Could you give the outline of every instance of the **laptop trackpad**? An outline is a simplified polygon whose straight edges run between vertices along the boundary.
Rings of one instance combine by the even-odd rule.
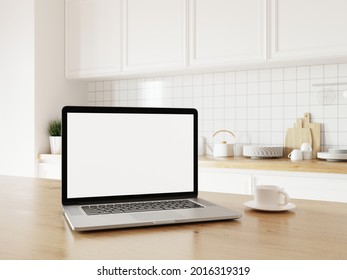
[[[168,211],[166,212],[155,212],[137,213],[131,214],[132,217],[139,221],[151,221],[156,222],[154,221],[171,220],[175,220],[183,217],[183,216],[176,212],[172,211]]]

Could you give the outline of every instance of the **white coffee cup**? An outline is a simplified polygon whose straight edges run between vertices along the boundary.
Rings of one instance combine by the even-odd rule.
[[[260,185],[255,187],[255,191],[254,200],[257,207],[268,209],[276,209],[289,203],[289,196],[284,190],[282,187],[271,185]]]
[[[308,143],[303,143],[300,148],[302,152],[303,158],[305,160],[311,160],[313,156],[312,153],[312,146]]]
[[[298,149],[294,149],[288,156],[288,158],[289,158],[293,161],[299,161],[303,159],[303,155],[302,151]]]

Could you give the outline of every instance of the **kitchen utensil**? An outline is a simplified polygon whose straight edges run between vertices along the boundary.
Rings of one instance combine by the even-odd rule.
[[[313,157],[316,157],[318,152],[320,152],[320,131],[321,131],[320,127],[320,123],[311,123],[310,120],[310,113],[305,113],[304,115],[303,128],[308,128],[311,130],[312,140],[312,149]]]
[[[284,206],[288,204],[289,202],[289,195],[285,192],[283,188],[273,185],[259,185],[255,187],[255,192],[254,199],[256,206],[269,209],[275,209],[279,207],[280,206]]]
[[[322,152],[318,152],[317,154],[317,158],[322,159],[324,159],[328,161],[347,161],[347,153],[338,153]]]
[[[301,150],[299,149],[294,149],[290,154],[289,152],[288,158],[289,158],[293,161],[299,161],[303,159],[303,154]]]
[[[304,160],[311,160],[313,156],[312,153],[312,148],[310,144],[308,143],[303,143],[300,148],[301,152],[302,150],[302,155]]]
[[[234,145],[226,142],[227,141],[223,141],[220,143],[215,143],[211,144],[207,143],[208,148],[210,149],[214,157],[229,157],[234,156]],[[235,136],[233,132],[226,130],[218,130],[220,131],[216,131],[213,135],[213,140],[218,133],[222,133],[223,132],[231,134],[234,138]]]
[[[243,147],[243,156],[250,157],[254,159],[263,158],[275,158],[282,157],[283,155],[283,147],[277,146],[269,146],[251,145],[247,145]]]
[[[294,149],[298,149],[300,148],[302,143],[308,143],[312,146],[312,139],[311,132],[310,128],[288,128],[285,140],[285,147],[284,156],[288,156],[289,153]]]

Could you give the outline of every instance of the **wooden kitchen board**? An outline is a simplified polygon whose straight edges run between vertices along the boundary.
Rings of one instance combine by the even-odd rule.
[[[285,140],[285,144],[284,155],[285,156],[287,157],[290,152],[294,149],[300,149],[302,143],[308,143],[312,145],[312,137],[310,128],[288,128]]]
[[[310,113],[305,113],[304,115],[303,126],[304,128],[308,128],[311,130],[312,138],[312,143],[313,157],[316,157],[318,152],[320,152],[320,132],[321,128],[320,127],[320,123],[311,123],[310,120]]]

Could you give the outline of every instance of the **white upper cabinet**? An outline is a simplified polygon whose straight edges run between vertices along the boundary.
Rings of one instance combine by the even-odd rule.
[[[160,70],[161,69],[183,69],[186,65],[186,32],[187,26],[186,21],[186,8],[187,4],[186,0],[123,0],[123,71],[134,71],[152,69]]]
[[[270,0],[270,28],[271,48],[270,52],[271,58],[276,59],[316,58],[339,56],[347,54],[347,0],[342,0]]]
[[[65,5],[65,37],[66,41],[65,66],[65,73],[67,78],[78,78],[101,77],[111,76],[119,74],[121,62],[120,57],[120,0],[66,0]]]
[[[190,63],[193,67],[197,65],[226,64],[245,63],[258,61],[264,61],[266,57],[266,0],[191,0],[189,16],[190,22]]]

